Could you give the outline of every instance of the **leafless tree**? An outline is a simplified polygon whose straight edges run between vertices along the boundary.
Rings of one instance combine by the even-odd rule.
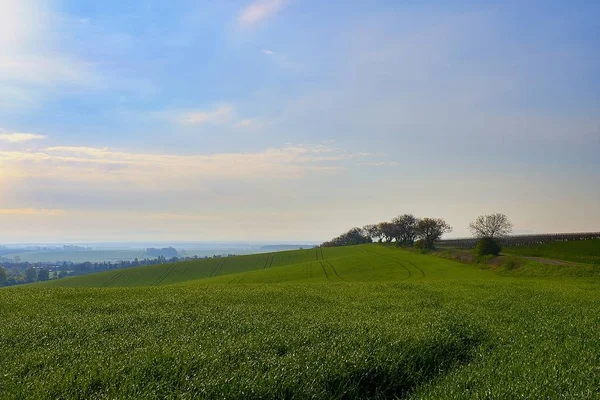
[[[395,225],[389,222],[382,222],[377,225],[383,241],[387,242],[391,242],[392,240],[395,236]]]
[[[378,227],[378,225],[374,224],[368,224],[370,225],[365,225],[363,228],[363,232],[374,241],[379,238],[381,237],[381,233]]]
[[[400,216],[393,219],[391,223],[395,226],[394,232],[396,240],[399,244],[410,245],[414,243],[416,235],[416,227],[418,220],[414,215],[410,214],[405,214]]]
[[[475,237],[484,238],[491,238],[491,239],[504,237],[508,235],[512,232],[513,226],[505,214],[497,213],[496,214],[484,215],[477,217],[477,219],[469,224],[469,228]]]

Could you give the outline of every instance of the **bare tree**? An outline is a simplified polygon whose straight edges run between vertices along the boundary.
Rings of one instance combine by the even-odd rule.
[[[424,241],[426,248],[431,249],[434,247],[434,242],[442,237],[443,233],[448,233],[452,231],[452,227],[448,224],[441,218],[422,218],[424,219],[419,219],[416,225],[416,236]]]
[[[416,236],[416,227],[418,220],[414,215],[410,214],[405,214],[400,216],[393,219],[392,223],[395,227],[394,233],[396,240],[399,244],[410,245],[414,243]]]
[[[381,237],[381,233],[378,227],[378,225],[374,224],[368,224],[370,225],[365,225],[363,228],[363,232],[364,232],[366,236],[370,237],[373,241]]]
[[[395,225],[389,222],[382,222],[377,225],[378,228],[383,241],[387,242],[391,242],[392,240],[395,236]]]
[[[513,226],[506,215],[499,213],[494,214],[478,216],[477,219],[469,224],[469,228],[475,237],[486,238],[490,238],[492,239],[509,235],[512,231]]]

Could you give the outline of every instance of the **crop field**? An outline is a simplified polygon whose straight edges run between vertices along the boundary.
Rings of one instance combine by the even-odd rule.
[[[341,248],[324,248],[209,259],[197,260],[150,266],[115,270],[48,282],[44,285],[75,287],[110,287],[161,286],[189,282],[204,278],[219,277],[209,282],[260,283],[323,281],[377,281],[411,279],[454,277],[472,277],[481,276],[484,272],[445,260],[396,250],[381,246],[372,245]]]
[[[41,285],[0,289],[0,398],[267,398],[409,398],[420,399],[461,398],[600,398],[600,280],[593,278],[524,278],[502,276],[475,266],[377,245],[295,251],[181,263],[124,270],[72,278]]]
[[[517,255],[525,256],[542,257],[555,259],[574,262],[592,264],[600,266],[600,239],[594,240],[586,240],[576,241],[558,242],[527,246],[506,248],[505,252]]]

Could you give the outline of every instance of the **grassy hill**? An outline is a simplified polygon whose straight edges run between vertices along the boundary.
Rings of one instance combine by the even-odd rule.
[[[558,242],[535,245],[518,247],[514,247],[503,249],[507,253],[524,256],[540,257],[574,262],[591,264],[600,266],[600,240],[583,240],[579,241],[574,241]]]
[[[46,285],[0,289],[0,392],[3,398],[298,398],[401,398],[430,399],[463,398],[599,398],[600,338],[596,333],[600,322],[600,279],[563,277],[558,279],[502,277],[493,272],[439,258],[376,245],[296,251],[130,269],[50,282]]]
[[[394,280],[454,277],[476,277],[486,273],[477,269],[435,257],[417,254],[377,245],[364,245],[341,248],[324,248],[210,259],[197,260],[152,266],[116,270],[48,282],[44,285],[71,287],[119,287],[142,286],[161,286],[187,282],[210,277],[220,277],[209,282],[259,283],[337,281],[385,281]]]

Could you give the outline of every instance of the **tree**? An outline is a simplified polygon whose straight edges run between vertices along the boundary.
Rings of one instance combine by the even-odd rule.
[[[4,286],[7,282],[7,275],[6,270],[2,267],[0,265],[0,286]]]
[[[372,238],[366,235],[364,229],[356,227],[351,229],[347,232],[329,241],[325,242],[320,246],[325,247],[333,247],[353,245],[368,243],[372,243]]]
[[[474,250],[476,256],[482,256],[491,255],[498,256],[502,248],[492,238],[486,237],[480,239],[477,244]]]
[[[381,233],[378,227],[378,225],[374,224],[368,224],[370,225],[365,225],[363,228],[364,235],[370,237],[372,241],[381,237]]]
[[[377,225],[378,228],[383,241],[387,242],[391,242],[394,237],[396,236],[395,233],[395,225],[389,222],[382,222]]]
[[[37,277],[38,281],[44,281],[49,280],[49,273],[48,269],[44,268],[41,268],[38,272]]]
[[[478,216],[477,219],[469,224],[469,228],[475,237],[492,239],[509,235],[512,231],[513,226],[505,214],[497,213],[495,214]]]
[[[412,246],[415,240],[416,236],[416,226],[418,221],[416,217],[411,214],[405,214],[400,216],[393,219],[392,222],[395,228],[394,231],[396,241],[400,244]]]
[[[441,238],[444,233],[448,233],[452,231],[452,227],[448,224],[441,218],[424,218],[417,221],[415,229],[416,236],[424,241],[424,244],[427,249],[433,249],[435,241]]]
[[[32,267],[29,267],[26,271],[26,280],[28,283],[35,282],[37,279],[37,274],[36,270]]]

